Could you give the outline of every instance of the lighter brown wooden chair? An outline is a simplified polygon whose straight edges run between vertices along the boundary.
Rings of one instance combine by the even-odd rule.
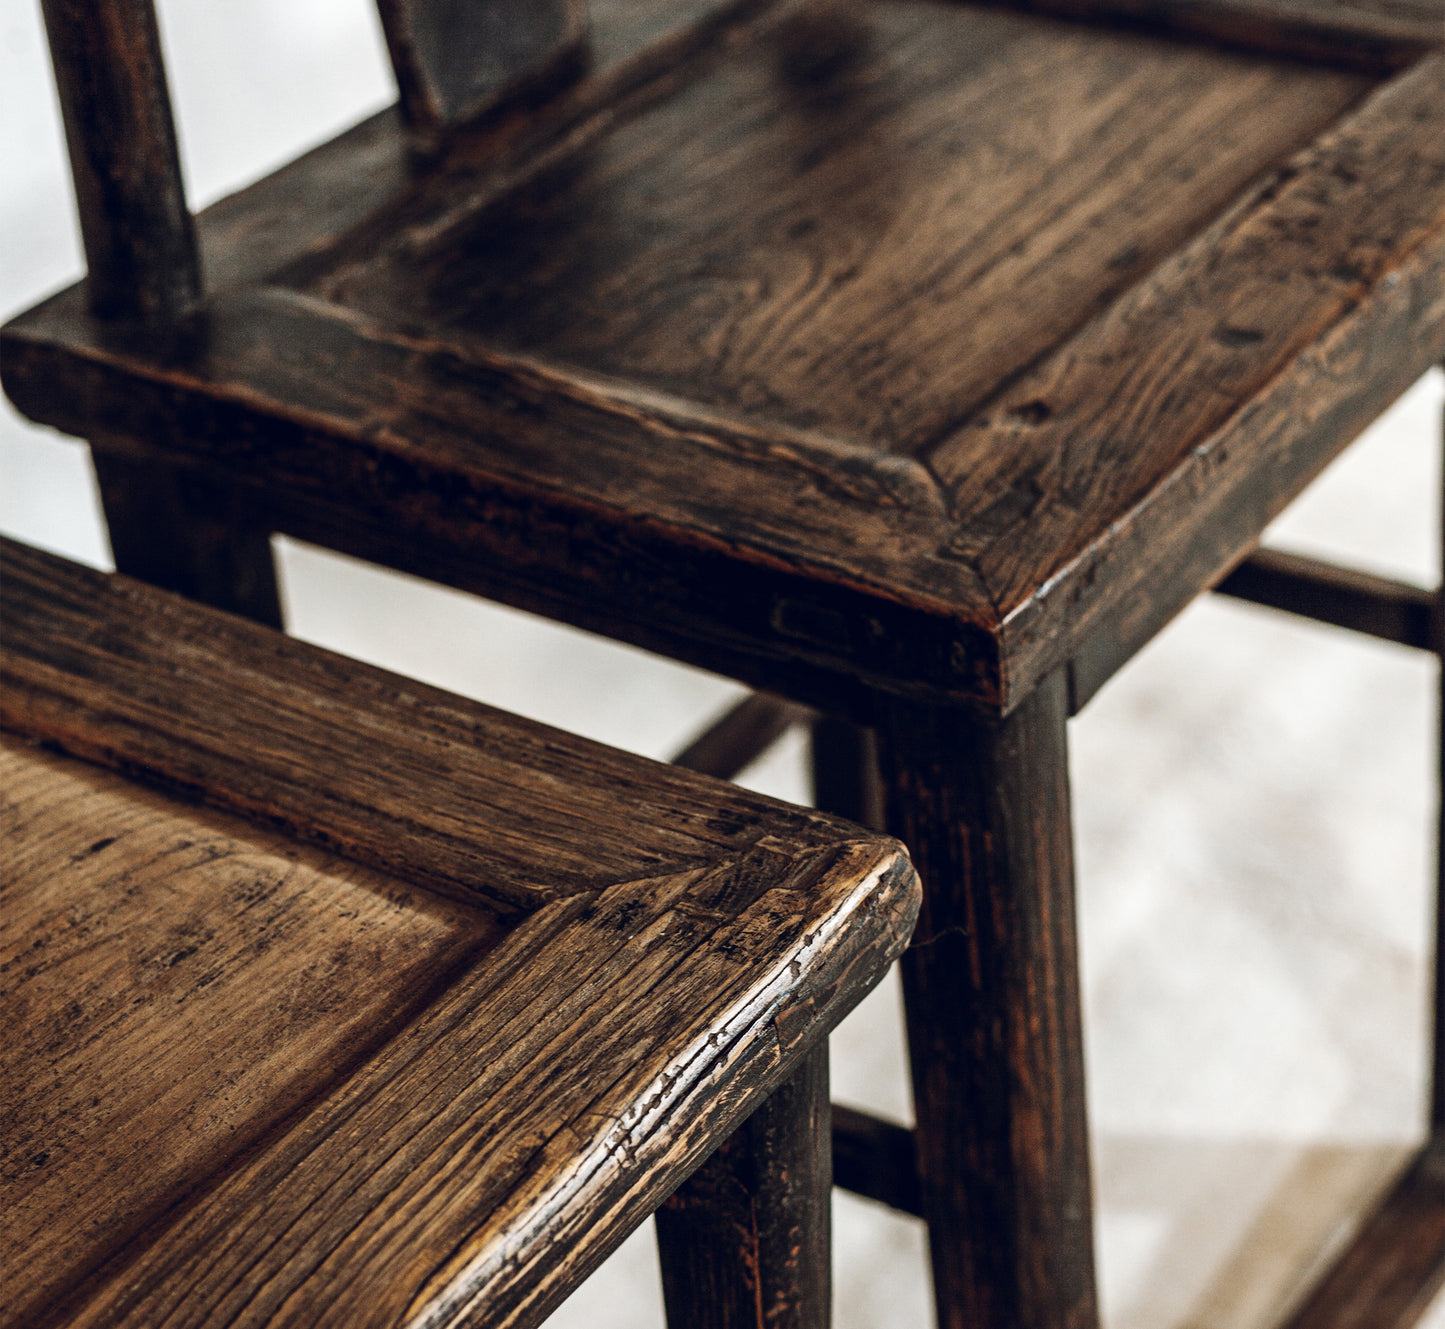
[[[902,950],[918,907],[917,879],[899,845],[846,823],[635,759],[318,650],[126,579],[109,577],[4,543],[3,948],[0,952],[4,1168],[0,1175],[0,1317],[13,1326],[534,1326],[681,1183],[658,1222],[666,1299],[673,1325],[820,1329],[828,1323],[829,1176],[826,1034]]]
[[[834,810],[885,822],[911,849],[927,887],[918,940],[902,964],[917,1128],[838,1113],[834,1144],[839,1182],[925,1217],[943,1329],[1088,1329],[1097,1319],[1075,934],[1066,721],[1192,597],[1216,585],[1439,651],[1436,593],[1253,551],[1266,523],[1445,350],[1445,28],[1438,0],[1032,0],[984,6],[937,0],[591,0],[585,37],[568,5],[492,0],[467,10],[479,26],[516,17],[515,60],[466,67],[482,30],[438,27],[449,6],[392,0],[384,7],[404,100],[195,219],[186,213],[149,0],[46,0],[90,273],[3,332],[5,390],[29,417],[91,440],[117,562],[124,570],[263,619],[279,617],[267,541],[275,530],[452,584],[728,674],[828,716],[817,732],[819,796]],[[1348,1270],[1411,1251],[1369,1301],[1380,1324],[1408,1320],[1441,1279],[1433,1214],[1390,1200],[1301,1315],[1300,1327],[1354,1324]],[[1408,1175],[1428,1185],[1445,1131],[1445,1084],[1437,1044],[1433,1136]],[[732,731],[766,735],[780,713],[762,701]]]

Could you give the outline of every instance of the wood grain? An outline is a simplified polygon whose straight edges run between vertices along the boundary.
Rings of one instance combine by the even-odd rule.
[[[594,614],[597,630],[670,653],[692,651],[729,673],[757,655],[794,674],[849,658],[847,675],[987,693],[997,671],[990,636],[977,621],[991,613],[968,566],[939,554],[937,491],[922,467],[807,435],[768,433],[726,416],[699,418],[686,404],[500,355],[456,357],[434,338],[402,334],[314,299],[274,289],[216,295],[207,306],[207,340],[142,369],[63,299],[46,308],[38,338],[15,336],[5,344],[5,386],[17,404],[66,415],[61,428],[82,429],[105,401],[108,448],[124,440],[139,454],[204,468],[238,487],[257,516],[279,530],[563,618]],[[47,351],[90,343],[66,370]],[[902,596],[888,583],[902,576],[929,594]],[[421,452],[404,439],[427,437]]]
[[[1220,209],[1252,178],[1307,142],[1364,92],[1365,80],[993,11],[921,3],[840,4],[791,11],[669,96],[487,207],[473,180],[455,173],[445,221],[399,228],[364,269],[349,265],[310,284],[311,292],[393,322],[400,316],[543,359],[646,386],[704,406],[894,452],[919,452],[993,392],[998,382],[1072,332]]]
[[[395,179],[375,125],[353,141],[362,179],[390,178],[404,197],[338,206],[294,279],[351,307],[275,287],[218,292],[186,336],[112,339],[64,295],[5,330],[5,385],[30,415],[153,460],[197,464],[244,495],[250,521],[408,568],[866,718],[868,689],[972,698],[1006,711],[1061,663],[1100,678],[1238,559],[1274,512],[1445,344],[1445,240],[1437,57],[1405,73],[1280,168],[1276,162],[1361,96],[1361,77],[1041,19],[918,1],[824,14],[805,5],[731,24],[728,39],[634,78],[614,108],[588,79],[533,138],[512,129],[465,137],[427,172]],[[1169,165],[1151,169],[1137,133],[1180,98]],[[832,273],[825,300],[800,299],[787,274]],[[298,207],[309,171],[303,162],[270,202]],[[313,183],[328,189],[350,157],[315,157]],[[230,232],[254,263],[256,210]],[[1103,250],[1140,228],[1121,267]],[[968,263],[1010,234],[1019,237],[976,271]],[[811,139],[809,127],[838,121],[857,131]],[[807,361],[784,371],[786,342],[796,336]],[[693,338],[689,373],[664,367]],[[748,326],[771,300],[787,304],[783,316]],[[610,283],[625,274],[637,298],[619,302]],[[737,143],[700,152],[728,124]],[[572,312],[544,324],[553,295]],[[923,462],[880,449],[921,446]]]
[[[358,234],[371,234],[395,208],[414,207],[438,168],[457,156],[474,176],[485,162],[485,188],[500,191],[531,157],[578,145],[610,124],[614,102],[653,95],[649,89],[675,81],[691,60],[749,18],[764,0],[587,0],[587,78],[563,88],[541,106],[524,101],[513,115],[466,126],[447,136],[445,157],[420,154],[398,106],[386,109],[249,186],[207,207],[196,219],[208,283],[213,288],[263,282],[279,271],[310,272],[326,267],[354,249]]]
[[[724,926],[689,918],[679,883],[650,881],[607,891],[589,908],[579,898],[546,907],[519,927],[481,972],[472,973],[288,1132],[246,1160],[147,1244],[98,1277],[66,1323],[204,1324],[534,1323],[573,1285],[745,1115],[753,1085],[771,1089],[786,1064],[767,1032],[788,967],[763,974],[746,959],[750,939],[764,932],[794,938],[787,956],[796,958],[809,928],[786,889]],[[686,1007],[706,990],[713,1016],[699,1023]],[[688,1119],[701,1123],[696,1133],[659,1126]],[[818,881],[796,883],[816,899]],[[525,1240],[542,1225],[548,1240]]]
[[[1422,372],[1445,334],[1445,137],[1438,87],[1445,63],[1433,56],[1380,91],[1038,367],[1015,383],[929,458],[952,488],[958,555],[971,558],[1002,615],[1014,689],[1023,692],[1097,632],[1115,641],[1121,660],[1239,557],[1257,533],[1316,472]]]
[[[600,878],[633,878],[748,850],[764,833],[782,848],[837,821],[740,791],[731,817],[718,816],[712,783],[682,770],[654,767],[417,683],[269,634],[133,582],[68,568],[52,557],[4,541],[7,605],[5,723],[122,770],[135,770],[179,795],[266,819],[269,824],[464,900],[528,906],[594,886]],[[580,801],[558,809],[553,791],[576,786]],[[605,829],[584,841],[576,833],[576,818]],[[338,697],[344,693],[353,716],[341,725]],[[631,831],[641,823],[650,828],[643,843]],[[318,761],[332,778],[315,780]]]
[[[917,882],[898,845],[823,816],[804,813],[462,703],[438,724],[439,695],[153,590],[6,545],[1,552],[12,611],[4,648],[6,723],[48,751],[6,743],[6,916],[19,925],[1,958],[7,1022],[25,1031],[3,1053],[7,1115],[3,1200],[7,1312],[28,1325],[535,1325],[780,1084],[902,950],[916,905]],[[291,841],[358,845],[325,823],[338,802],[297,800],[277,756],[354,792],[368,781],[349,762],[459,790],[453,808],[491,810],[458,831],[410,825],[407,849],[385,876]],[[477,874],[536,872],[529,912],[435,899],[413,885],[431,838],[464,837]],[[192,763],[183,803],[131,786],[137,778],[177,792],[176,771],[194,758],[202,712],[231,709],[230,756]],[[187,802],[243,806],[236,793],[275,778],[278,800],[244,805],[258,830]],[[288,701],[289,738],[246,699],[263,673]],[[571,835],[570,895],[555,892],[547,824]],[[522,782],[536,806],[510,833],[505,791]],[[603,793],[631,771],[631,819]],[[650,776],[683,793],[674,823]],[[55,754],[56,747],[86,752],[127,779]],[[678,829],[692,826],[694,853],[676,863]],[[96,715],[112,717],[114,743],[97,741]]]
[[[0,952],[0,1014],[7,1032],[0,1055],[6,1102],[0,1246],[6,1252],[8,1319],[25,1324],[205,1178],[218,1172],[308,1099],[319,1082],[354,1064],[426,1004],[456,965],[494,940],[498,927],[484,914],[435,901],[392,880],[215,815],[198,816],[115,776],[6,741],[0,751],[6,940]]]

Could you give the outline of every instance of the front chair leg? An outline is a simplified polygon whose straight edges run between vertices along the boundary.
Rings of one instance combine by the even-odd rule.
[[[825,1329],[831,1320],[830,1221],[831,1179],[827,1050],[825,1041],[677,1192],[655,1216],[667,1320],[672,1329]]]
[[[162,588],[275,628],[283,626],[281,606],[268,532],[249,521],[235,499],[204,484],[197,476],[157,463],[140,460],[102,446],[91,447],[116,570]]]
[[[1061,670],[1002,721],[960,709],[897,699],[881,700],[877,732],[888,829],[907,844],[924,884],[924,904],[912,944],[901,960],[915,1101],[921,1196],[929,1231],[939,1329],[1090,1329],[1097,1324],[1065,731],[1068,698]]]

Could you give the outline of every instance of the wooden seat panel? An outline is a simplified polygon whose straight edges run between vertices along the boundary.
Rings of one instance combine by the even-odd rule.
[[[198,814],[109,773],[7,739],[0,748],[0,833],[5,841],[0,1007],[7,1152],[0,1229],[16,1323],[39,1319],[39,1310],[238,1155],[316,1092],[393,1033],[443,985],[451,969],[501,935],[495,919],[217,814]]]
[[[319,276],[308,289],[388,322],[480,337],[489,345],[664,391],[681,399],[887,451],[921,453],[1007,380],[1081,325],[1211,219],[1255,178],[1309,142],[1374,85],[1366,76],[992,9],[927,0],[859,0],[790,13],[705,63],[680,89],[590,140],[499,200],[477,209],[475,176],[448,175],[449,195],[429,197],[425,220],[411,212],[365,261]]]
[[[377,117],[200,217],[211,291],[196,312],[165,332],[94,320],[73,288],[4,329],[5,389],[24,412],[115,452],[199,469],[228,522],[281,531],[542,612],[867,721],[872,689],[970,699],[1007,713],[1054,667],[1074,669],[1080,696],[1250,549],[1263,525],[1445,348],[1445,191],[1439,54],[1399,54],[1367,74],[1173,36],[929,0],[743,5],[602,5],[597,69],[532,115],[459,132],[432,158],[410,153],[395,115]],[[1342,34],[1370,16],[1325,5],[1295,35]]]
[[[843,822],[635,759],[350,662],[139,585],[5,544],[4,824],[3,1085],[7,1109],[0,1194],[4,1316],[29,1325],[534,1325],[761,1102],[902,951],[917,908],[918,883],[899,845]],[[348,730],[365,736],[368,770],[338,760]],[[306,770],[325,800],[274,772]],[[357,832],[368,798],[381,832]],[[468,860],[460,885],[436,867]],[[558,873],[556,844],[576,847]],[[416,880],[450,887],[448,900]]]

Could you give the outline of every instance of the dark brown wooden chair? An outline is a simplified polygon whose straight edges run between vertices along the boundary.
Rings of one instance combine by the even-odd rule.
[[[184,204],[153,23],[146,0],[47,2],[91,275],[8,326],[4,386],[25,414],[92,441],[118,564],[143,577],[274,622],[268,535],[276,530],[435,579],[720,671],[831,717],[817,731],[819,789],[827,806],[867,820],[875,790],[927,883],[919,941],[903,961],[917,1122],[913,1134],[851,1112],[834,1118],[838,1181],[927,1218],[940,1323],[947,1329],[1055,1329],[1096,1323],[1065,736],[1066,720],[1190,599],[1212,586],[1439,651],[1435,594],[1253,550],[1265,523],[1445,349],[1445,28],[1434,0],[1028,0],[984,6],[940,0],[591,0],[585,38],[560,6],[504,68],[440,71],[434,12],[420,0],[386,6],[404,101],[191,221]],[[1440,1277],[1429,1230],[1392,1199],[1339,1265],[1415,1251],[1373,1295],[1371,1314],[1403,1320]],[[1331,1275],[1300,1325],[1354,1323]],[[758,701],[734,730],[766,734],[780,713]],[[1437,1057],[1433,1131],[1445,1132],[1445,1082]]]
[[[920,891],[902,847],[849,824],[606,749],[318,650],[122,577],[111,578],[6,542],[3,722],[3,1147],[0,1305],[7,1325],[534,1326],[681,1183],[658,1220],[666,1300],[673,1325],[821,1329],[828,1323],[830,1191],[826,1035],[904,948]]]

